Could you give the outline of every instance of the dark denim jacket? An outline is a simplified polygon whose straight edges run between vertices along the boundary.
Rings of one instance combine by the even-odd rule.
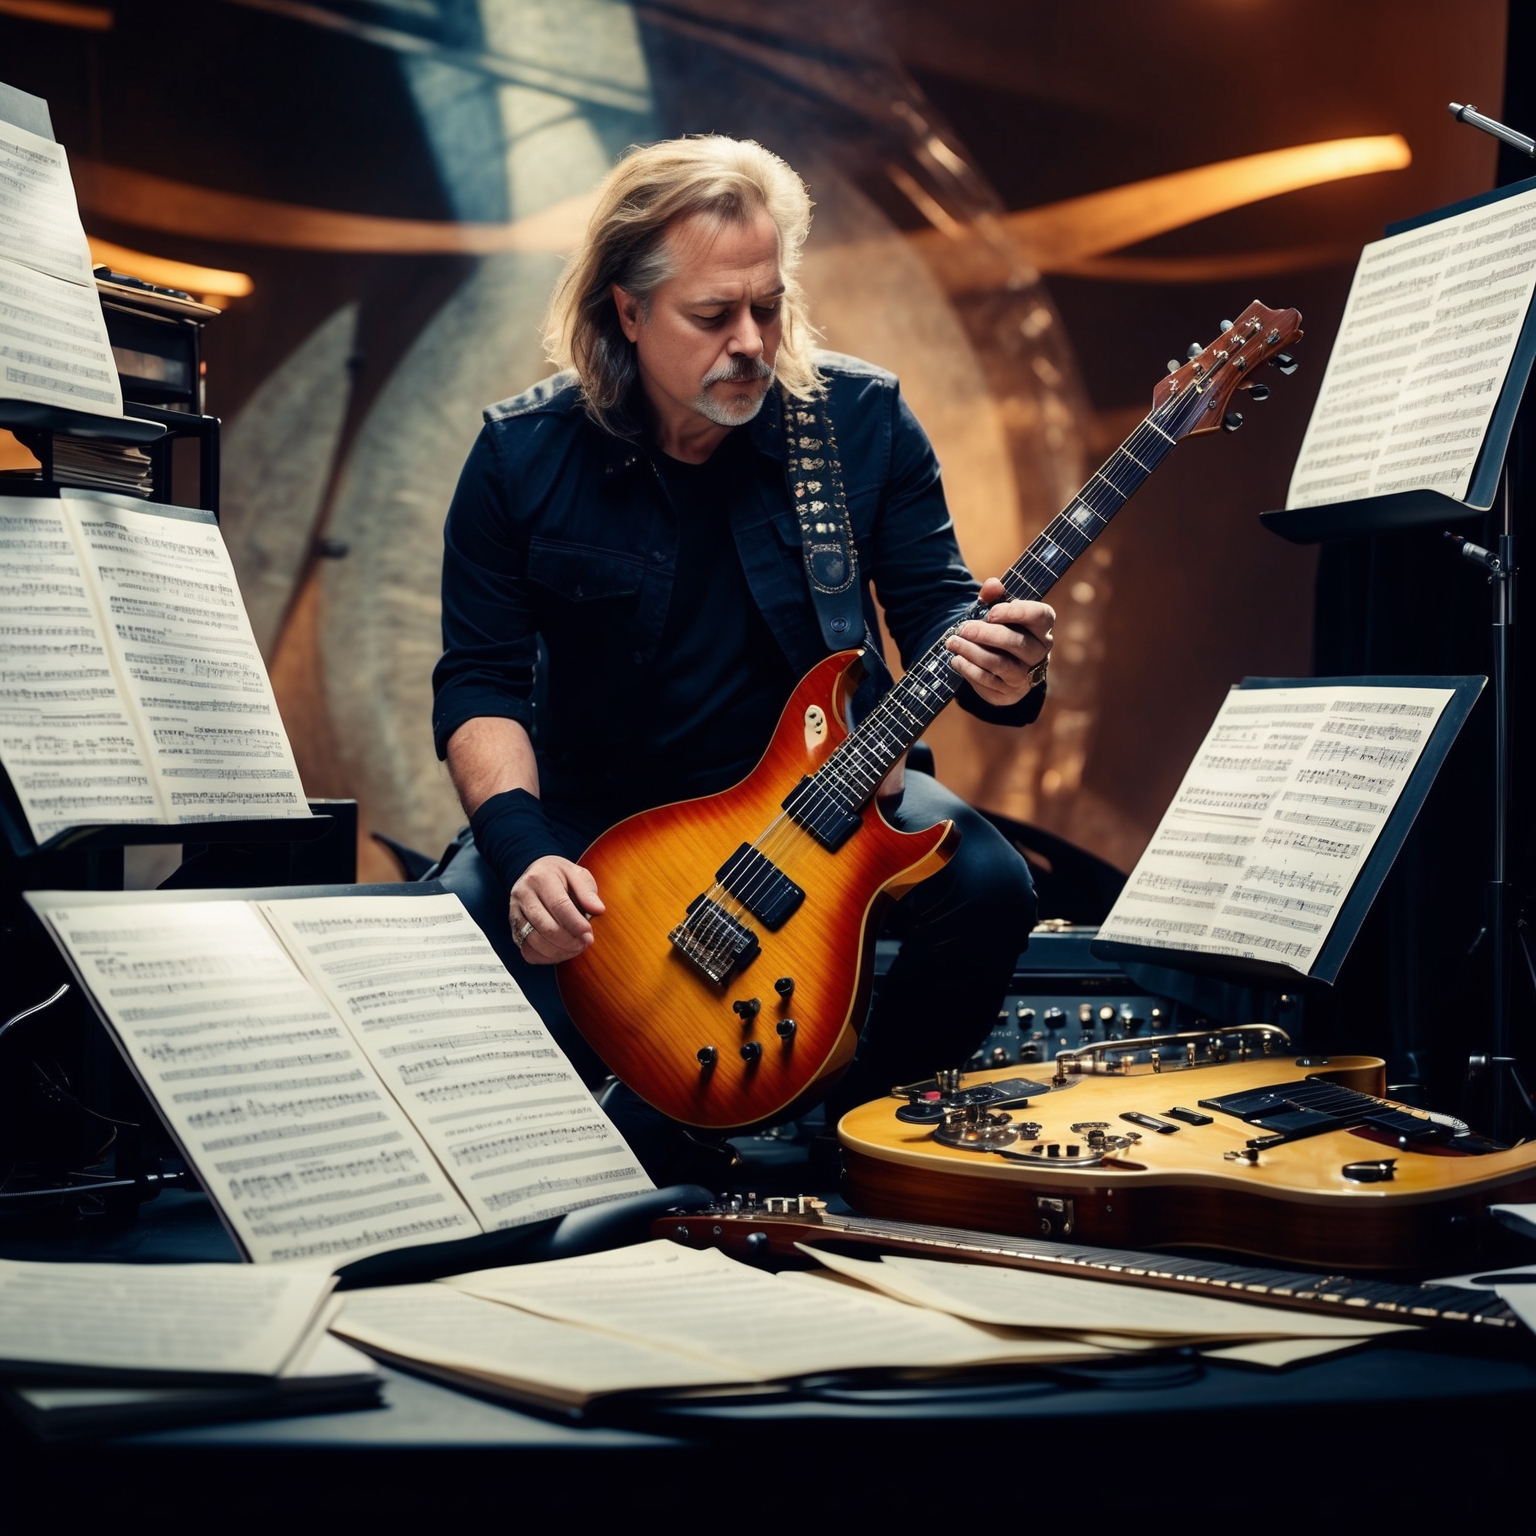
[[[447,517],[442,585],[443,655],[434,672],[434,733],[439,757],[457,726],[477,716],[509,717],[531,727],[537,636],[543,637],[549,660],[548,712],[539,721],[539,754],[564,782],[597,763],[617,770],[634,713],[645,706],[645,670],[660,643],[674,572],[679,528],[640,438],[619,438],[600,429],[585,413],[573,375],[566,372],[483,412],[486,423],[465,465]],[[874,583],[891,637],[909,665],[973,599],[978,585],[961,560],[932,448],[890,373],[849,357],[823,352],[818,360],[829,385],[828,407],[836,432],[862,578]],[[797,676],[826,655],[809,590],[785,470],[780,399],[774,390],[749,428],[755,470],[727,510],[747,581],[765,619]],[[959,704],[983,720],[1023,726],[1039,715],[1043,687],[1006,710],[989,705],[964,686]],[[874,607],[866,586],[865,610],[874,631]]]

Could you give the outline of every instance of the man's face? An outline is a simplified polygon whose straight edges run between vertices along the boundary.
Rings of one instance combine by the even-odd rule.
[[[670,415],[668,407],[683,407],[722,427],[740,426],[755,417],[769,389],[781,336],[783,285],[776,228],[764,210],[745,223],[724,223],[701,215],[682,221],[666,236],[675,272],[653,294],[649,315],[625,292],[615,287],[614,298],[625,334],[635,344],[641,377],[655,407]]]

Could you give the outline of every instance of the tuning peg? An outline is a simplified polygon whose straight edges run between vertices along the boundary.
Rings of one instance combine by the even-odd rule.
[[[1245,387],[1245,392],[1249,400],[1256,402],[1262,402],[1270,396],[1270,388],[1266,385],[1256,383]]]
[[[1223,332],[1230,331],[1233,327],[1233,321],[1225,319],[1219,322],[1219,327]]]
[[[1224,415],[1222,424],[1224,429],[1229,432],[1234,432],[1240,428],[1244,419],[1241,413],[1236,411],[1231,411]]]
[[[1199,356],[1204,351],[1204,346],[1197,341],[1189,344],[1187,351],[1187,358],[1191,360]]]
[[[1290,354],[1282,352],[1275,355],[1268,360],[1269,364],[1279,369],[1282,375],[1288,376],[1294,373],[1299,365]]]
[[[1177,359],[1169,359],[1167,362],[1167,371],[1171,374],[1177,372],[1182,365]]]

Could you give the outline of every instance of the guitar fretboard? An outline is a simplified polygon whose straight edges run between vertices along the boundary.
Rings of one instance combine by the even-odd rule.
[[[786,803],[786,810],[803,825],[828,832],[869,802],[890,770],[958,692],[963,680],[951,665],[952,655],[945,644],[963,624],[986,616],[989,607],[978,600],[959,620],[944,631],[821,767]],[[1011,599],[1040,601],[1086,551],[1178,440],[1165,429],[1164,407],[1152,410],[1000,579]]]

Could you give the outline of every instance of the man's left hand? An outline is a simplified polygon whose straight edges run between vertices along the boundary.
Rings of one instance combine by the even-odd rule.
[[[967,621],[946,644],[953,657],[951,665],[987,704],[1004,707],[1017,703],[1031,690],[1030,671],[1051,653],[1055,610],[1045,603],[1009,599],[1001,581],[993,577],[983,583],[979,598],[992,606],[986,619]]]

